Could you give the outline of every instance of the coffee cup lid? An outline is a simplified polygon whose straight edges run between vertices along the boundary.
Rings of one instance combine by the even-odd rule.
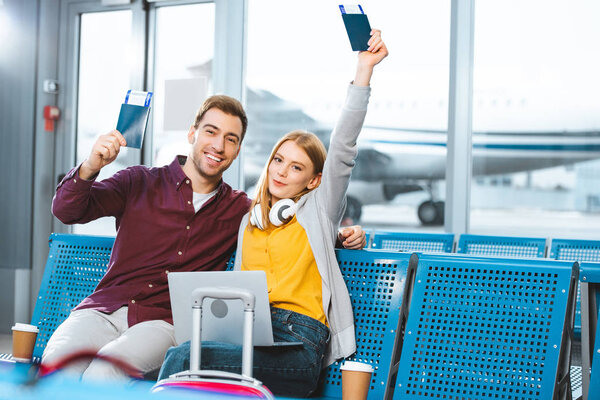
[[[15,323],[15,324],[12,328],[12,330],[15,330],[27,332],[31,332],[38,333],[40,329],[36,326],[28,324],[20,323]]]
[[[343,365],[339,368],[342,370],[346,370],[357,371],[373,373],[373,368],[371,364],[364,363],[353,361],[345,361]]]

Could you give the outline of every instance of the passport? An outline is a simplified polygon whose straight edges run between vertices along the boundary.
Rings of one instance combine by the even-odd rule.
[[[371,28],[366,14],[364,14],[360,5],[352,8],[360,11],[353,13],[346,12],[345,6],[340,5],[343,20],[351,45],[353,51],[366,51],[369,46],[367,44],[371,37]]]
[[[148,107],[130,104],[122,104],[120,111],[116,129],[122,134],[127,142],[127,147],[137,148],[141,148],[147,124],[150,108]]]

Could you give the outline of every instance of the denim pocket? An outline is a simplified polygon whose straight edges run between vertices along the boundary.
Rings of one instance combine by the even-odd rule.
[[[315,351],[319,351],[319,347],[317,339],[317,332],[314,328],[304,325],[297,323],[288,323],[287,327],[291,335],[297,340],[302,342],[312,347]]]
[[[312,347],[317,352],[322,353],[325,351],[326,343],[329,336],[329,329],[318,321],[303,315],[296,314],[291,316],[290,317],[287,322],[287,326],[290,334],[298,340],[303,342]]]

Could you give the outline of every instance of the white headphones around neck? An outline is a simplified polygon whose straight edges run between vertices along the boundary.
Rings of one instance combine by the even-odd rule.
[[[283,199],[276,202],[272,207],[269,213],[269,221],[275,226],[280,226],[287,222],[295,215],[297,206],[293,200],[289,199]],[[265,228],[262,222],[262,210],[260,205],[258,202],[253,209],[251,215],[250,223],[263,231]]]

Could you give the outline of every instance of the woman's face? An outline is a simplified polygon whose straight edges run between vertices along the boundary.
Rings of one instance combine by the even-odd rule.
[[[314,174],[314,165],[304,150],[293,141],[287,140],[278,149],[268,167],[268,188],[272,198],[272,204],[281,199],[292,198],[307,188],[312,190],[319,185],[321,174]]]

